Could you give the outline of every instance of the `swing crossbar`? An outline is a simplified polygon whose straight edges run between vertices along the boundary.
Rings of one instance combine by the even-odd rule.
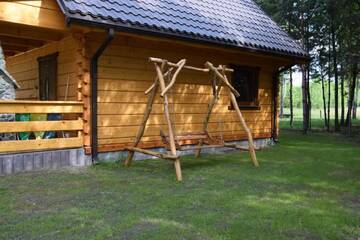
[[[239,144],[231,144],[223,143],[225,144],[213,145],[199,145],[182,149],[183,151],[196,150],[202,149],[215,148],[232,148],[244,151],[250,151],[248,147],[237,145]],[[255,147],[255,150],[259,150],[260,149]]]
[[[150,57],[149,60],[150,62],[162,64],[162,63],[166,62],[167,65],[171,67],[178,67],[180,66],[176,63],[173,63],[168,61],[164,59],[152,57]],[[189,70],[190,70],[207,73],[211,71],[210,69],[206,68],[201,68],[185,65],[184,64],[183,68]],[[224,68],[225,72],[234,72],[234,70],[230,68]],[[218,70],[222,70],[222,68],[218,67],[220,68],[215,68]]]
[[[176,156],[175,156],[158,152],[152,151],[145,149],[134,147],[127,147],[126,150],[128,150],[130,152],[138,152],[144,154],[153,156],[164,159],[169,160],[175,161],[176,160],[180,157]]]

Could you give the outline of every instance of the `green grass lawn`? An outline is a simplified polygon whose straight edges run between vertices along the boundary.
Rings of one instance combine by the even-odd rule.
[[[320,130],[322,129],[326,130],[325,129],[323,110],[317,109],[312,109],[311,116],[311,123],[312,129]],[[302,109],[296,108],[294,108],[294,116],[293,129],[302,129],[303,125],[302,126],[303,122]],[[282,118],[280,122],[280,128],[283,129],[290,129],[290,118]],[[334,109],[331,109],[331,113],[330,126],[331,130],[333,131],[335,123],[334,122]],[[352,120],[352,124],[356,129],[356,127],[360,127],[360,119],[358,116],[358,119]],[[290,110],[286,108],[284,110],[285,115],[286,114],[290,114]],[[360,108],[358,108],[358,112],[360,116]],[[319,112],[321,111],[322,113]]]
[[[183,183],[176,183],[172,164],[164,161],[156,160],[137,162],[130,169],[114,164],[103,164],[78,172],[67,171],[24,174],[0,178],[0,239],[350,239],[360,239],[360,143],[348,140],[340,135],[314,134],[306,136],[296,133],[282,132],[280,144],[272,148],[258,153],[258,158],[262,167],[255,169],[251,164],[247,153],[236,153],[214,156],[205,156],[199,160],[189,157],[183,160]]]

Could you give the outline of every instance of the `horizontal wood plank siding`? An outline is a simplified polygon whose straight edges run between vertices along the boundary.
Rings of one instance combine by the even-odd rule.
[[[12,0],[14,1],[0,1],[0,19],[1,21],[19,24],[50,29],[64,31],[66,31],[66,27],[65,16],[61,11],[56,1],[57,0],[44,0],[22,1]]]
[[[147,100],[144,92],[152,83],[155,77],[154,65],[147,61],[150,56],[164,58],[174,62],[186,57],[188,65],[202,67],[207,60],[217,64],[237,64],[261,67],[259,96],[260,102],[260,110],[243,110],[244,116],[255,137],[271,137],[272,107],[272,77],[276,68],[282,64],[268,57],[259,57],[236,53],[215,51],[187,46],[141,39],[127,36],[129,37],[117,37],[99,60],[98,107],[98,134],[100,151],[106,151],[119,150],[132,144],[143,116]],[[197,132],[201,131],[211,91],[209,74],[183,70],[180,74],[177,82],[169,95],[170,109],[176,132]],[[242,139],[246,136],[238,121],[235,112],[228,110],[230,100],[225,89],[223,89],[218,103],[215,107],[209,123],[209,130],[211,134],[218,135],[223,132],[225,139],[230,140]],[[154,147],[162,145],[159,135],[160,129],[167,130],[163,114],[163,107],[161,98],[157,96],[141,145],[145,147]],[[93,52],[100,43],[100,38],[94,36],[88,43]]]
[[[63,39],[57,42],[53,42],[43,46],[18,55],[7,58],[7,68],[8,70],[18,82],[21,88],[16,91],[16,99],[21,100],[37,100],[39,97],[39,74],[37,58],[58,52],[59,54],[57,60],[58,60],[57,87],[57,97],[60,101],[65,100],[65,96],[67,83],[69,81],[67,100],[77,100],[78,83],[78,79],[76,75],[76,57],[77,41],[71,36]]]

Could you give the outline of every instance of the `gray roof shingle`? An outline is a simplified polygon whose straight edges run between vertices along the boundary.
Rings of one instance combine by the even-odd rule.
[[[286,55],[304,58],[309,56],[298,43],[294,40],[284,31],[270,18],[251,0],[93,0],[89,1],[83,0],[58,0],[63,12],[71,19],[100,24],[116,26],[121,28],[134,29],[144,31],[175,35],[179,37],[201,40],[252,49],[258,49],[265,51]]]

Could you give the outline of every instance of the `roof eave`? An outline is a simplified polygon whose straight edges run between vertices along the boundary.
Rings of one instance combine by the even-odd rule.
[[[153,36],[170,38],[175,39],[189,41],[198,43],[203,44],[213,45],[230,48],[239,49],[249,52],[275,56],[289,58],[295,63],[305,63],[311,60],[309,54],[305,55],[301,55],[272,50],[260,48],[256,48],[248,46],[240,46],[236,44],[232,44],[231,42],[217,41],[214,39],[205,39],[201,37],[197,37],[194,35],[190,35],[178,34],[174,32],[155,30],[149,28],[137,27],[133,25],[127,24],[113,24],[102,22],[93,21],[81,18],[77,18],[72,16],[65,11],[66,19],[68,25],[75,24],[84,25],[99,28],[103,28],[105,29],[112,28],[117,31],[130,33],[141,34],[145,34]]]

